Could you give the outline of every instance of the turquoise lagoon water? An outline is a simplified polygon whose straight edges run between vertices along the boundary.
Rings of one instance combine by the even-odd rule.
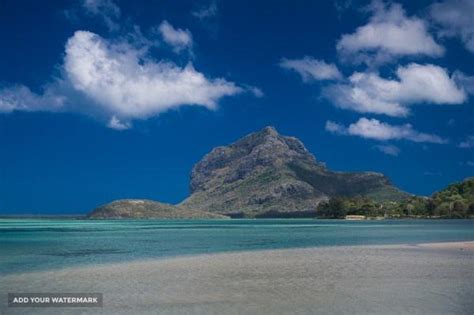
[[[474,220],[428,220],[368,221],[318,220],[311,219],[291,220],[280,219],[238,220],[126,220],[114,221],[23,219],[0,219],[0,274],[53,269],[72,266],[164,257],[233,251],[328,246],[386,244],[396,244],[474,240]]]

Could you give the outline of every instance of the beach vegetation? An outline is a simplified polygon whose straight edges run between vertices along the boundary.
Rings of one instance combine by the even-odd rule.
[[[474,178],[469,178],[462,182],[453,184],[429,197],[411,196],[400,201],[378,201],[365,196],[344,197],[336,196],[325,202],[320,203],[317,210],[317,216],[321,218],[332,218],[339,219],[343,218],[347,215],[361,215],[370,218],[380,217],[391,218],[455,218],[474,218]]]

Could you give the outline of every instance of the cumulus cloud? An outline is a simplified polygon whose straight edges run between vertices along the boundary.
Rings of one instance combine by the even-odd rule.
[[[397,147],[393,145],[375,145],[374,148],[385,154],[393,156],[398,156],[400,152],[400,149]]]
[[[41,94],[36,94],[23,86],[11,87],[0,90],[0,112],[23,111],[76,111],[107,118],[109,127],[121,130],[131,128],[130,121],[134,119],[145,119],[184,105],[198,105],[214,110],[222,97],[238,94],[245,90],[233,83],[221,78],[209,79],[202,73],[195,70],[191,63],[183,68],[169,61],[154,61],[146,56],[144,50],[135,48],[126,42],[111,42],[93,33],[85,31],[77,31],[67,42],[62,70],[63,78],[54,82]]]
[[[96,16],[103,20],[103,21],[110,31],[117,31],[120,27],[118,21],[121,15],[121,11],[119,7],[111,0],[84,0],[82,5],[86,12],[91,15]]]
[[[215,0],[210,2],[207,6],[200,7],[200,8],[190,13],[193,15],[193,16],[201,20],[207,19],[213,17],[217,15],[218,11],[217,1]]]
[[[223,79],[208,80],[203,74],[195,70],[191,64],[182,68],[173,63],[161,61],[157,63],[141,56],[139,51],[125,44],[115,45],[109,43],[99,36],[91,32],[79,31],[67,42],[64,67],[69,78],[75,89],[84,93],[106,109],[114,113],[119,117],[146,118],[175,107],[187,104],[201,105],[210,108],[215,108],[218,99],[227,95],[234,95],[242,90],[236,85]]]
[[[474,148],[474,135],[469,135],[465,140],[460,143],[459,143],[458,147],[461,148],[469,149],[470,148]]]
[[[433,38],[428,32],[427,27],[424,21],[417,17],[408,17],[401,5],[396,3],[386,4],[381,1],[373,1],[369,8],[369,10],[372,14],[367,24],[357,28],[354,33],[343,35],[337,44],[337,50],[343,60],[357,63],[378,64],[390,61],[401,56],[424,56],[437,57],[444,54],[444,48],[435,42]]]
[[[303,82],[309,82],[313,80],[337,80],[342,79],[342,75],[335,64],[329,64],[324,61],[315,59],[306,55],[303,59],[288,59],[284,58],[280,61],[279,66],[285,69],[296,71],[302,78]]]
[[[193,44],[192,34],[189,30],[185,30],[173,27],[170,23],[165,20],[159,25],[158,29],[163,38],[164,41],[171,46],[172,46],[175,52],[179,52],[185,49],[191,49]]]
[[[422,65],[413,63],[406,66],[399,67],[396,72],[397,79],[383,79],[379,74],[371,72],[356,72],[350,76],[347,83],[333,84],[323,89],[323,96],[330,100],[338,107],[364,113],[384,114],[391,116],[406,116],[409,112],[408,105],[419,103],[448,104],[459,104],[464,103],[467,97],[463,88],[458,87],[455,81],[449,75],[446,69],[433,65]]]
[[[430,6],[429,11],[430,15],[434,22],[441,26],[440,35],[452,37],[459,37],[462,41],[468,51],[474,53],[474,1],[470,0],[447,0],[445,1],[435,3]]]
[[[347,127],[336,122],[328,121],[326,123],[325,129],[330,132],[337,134],[344,135],[358,136],[364,138],[381,141],[396,140],[406,140],[416,142],[436,143],[439,144],[447,143],[447,140],[436,135],[419,132],[414,129],[411,124],[397,125],[392,125],[380,121],[376,119],[368,119],[364,117],[351,124]]]

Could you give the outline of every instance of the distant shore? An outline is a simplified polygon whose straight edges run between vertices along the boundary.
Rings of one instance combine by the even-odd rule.
[[[42,220],[40,219],[49,220],[87,220],[92,221],[115,220],[198,220],[203,218],[173,219],[175,218],[103,218],[90,218],[86,215],[0,215],[0,219],[35,219]],[[366,221],[391,220],[474,220],[474,217],[467,218],[453,217],[445,217],[433,216],[429,217],[419,216],[405,216],[401,217],[371,217],[359,218],[355,220]],[[310,216],[302,216],[300,217],[267,217],[251,218],[239,217],[217,218],[212,218],[216,220],[223,220],[232,219],[236,220],[245,219],[256,219],[260,220],[277,219],[304,219],[327,220],[345,220],[350,221],[356,219],[350,218],[343,218],[339,219]]]
[[[170,314],[190,313],[195,314],[296,314],[336,313],[359,314],[375,313],[392,314],[408,313],[451,314],[472,314],[474,310],[473,292],[474,274],[474,242],[452,242],[409,245],[356,246],[271,250],[203,255],[69,268],[60,270],[7,275],[0,282],[0,293],[15,292],[99,292],[104,294],[104,307],[100,309],[67,309],[70,314],[96,313],[109,314],[151,313]],[[6,309],[5,305],[1,303],[0,311],[10,314],[21,314],[27,310],[31,314],[50,314],[52,309]]]

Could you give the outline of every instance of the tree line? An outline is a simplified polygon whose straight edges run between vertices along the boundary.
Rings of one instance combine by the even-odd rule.
[[[362,215],[368,217],[400,218],[407,217],[442,218],[474,218],[474,178],[469,178],[462,182],[453,184],[429,197],[412,196],[400,201],[378,201],[364,196],[345,197],[335,196],[328,201],[320,204],[317,210],[317,216],[321,218],[343,218],[347,215]]]

